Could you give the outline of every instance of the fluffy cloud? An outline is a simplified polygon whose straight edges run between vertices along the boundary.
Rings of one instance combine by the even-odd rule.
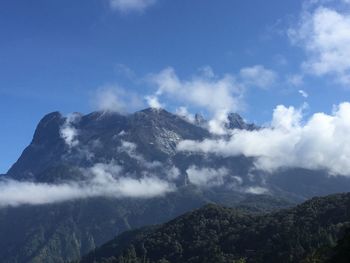
[[[319,76],[330,74],[334,75],[338,81],[344,84],[350,84],[350,13],[333,9],[333,8],[322,6],[315,8],[308,6],[303,12],[300,20],[297,26],[289,30],[288,34],[293,43],[302,47],[306,51],[307,59],[302,65],[306,72]]]
[[[61,128],[60,129],[60,135],[61,137],[70,148],[77,146],[79,144],[79,140],[77,138],[78,134],[78,130],[73,126],[75,122],[79,121],[80,117],[81,117],[80,114],[76,114],[74,113],[69,115],[68,115],[65,122]]]
[[[119,11],[123,13],[136,12],[141,12],[143,11],[150,6],[156,3],[156,0],[109,0],[109,1],[111,8]]]
[[[178,144],[178,150],[185,151],[212,153],[225,156],[235,156],[242,155],[255,158],[255,164],[256,168],[270,172],[274,172],[280,168],[297,167],[315,170],[326,170],[333,175],[337,175],[350,176],[350,103],[344,102],[339,105],[334,109],[332,114],[316,113],[307,120],[303,122],[301,110],[292,107],[278,106],[274,111],[270,127],[252,131],[242,130],[235,130],[229,139],[220,139],[214,140],[208,139],[200,142],[187,140],[183,141]]]
[[[267,69],[261,65],[255,65],[255,66],[243,68],[240,71],[240,76],[246,85],[261,88],[266,89],[274,85],[277,79],[277,75],[274,71]]]
[[[167,68],[151,77],[151,81],[158,87],[157,94],[158,96],[163,95],[167,95],[171,97],[175,97],[176,99],[191,103],[197,106],[207,108],[213,112],[224,109],[237,110],[240,104],[239,97],[241,92],[241,88],[238,84],[233,76],[228,74],[220,78],[211,75],[199,76],[195,76],[189,80],[180,80],[173,68]]]
[[[142,99],[138,95],[134,93],[129,91],[125,91],[125,90],[119,87],[114,85],[110,85],[105,87],[99,88],[94,95],[92,100],[93,104],[98,110],[108,112],[116,112],[123,113],[132,110],[138,109],[143,106]]]
[[[211,113],[215,120],[212,125],[209,123],[212,132],[217,133],[222,133],[224,124],[223,122],[227,120],[227,113],[230,111],[236,111],[241,108],[243,91],[243,87],[238,83],[233,75],[227,74],[222,77],[217,76],[208,68],[202,71],[203,74],[197,75],[187,80],[181,80],[177,75],[173,68],[167,68],[157,74],[155,74],[150,77],[151,82],[157,87],[157,91],[153,99],[162,96],[164,96],[172,100],[179,101],[183,103],[188,103],[195,107],[199,107],[204,108]]]
[[[161,107],[159,99],[169,99],[172,103],[181,105],[177,110],[178,115],[185,117],[190,121],[194,121],[194,116],[189,113],[187,108],[182,105],[192,105],[190,107],[204,109],[209,115],[208,129],[215,134],[227,134],[226,124],[228,122],[227,118],[228,112],[236,112],[242,110],[244,106],[243,98],[245,90],[248,88],[254,87],[266,89],[276,83],[278,77],[275,72],[260,65],[256,65],[251,67],[242,68],[238,74],[226,74],[222,76],[216,75],[210,67],[204,67],[199,70],[199,73],[187,79],[181,79],[177,74],[174,69],[170,67],[150,76],[149,80],[157,89],[154,95],[146,97],[148,102],[151,107],[157,108]]]
[[[159,101],[158,97],[156,96],[146,96],[145,98],[149,107],[156,109],[159,109],[164,107],[164,105],[162,105]]]
[[[224,184],[224,177],[226,177],[229,173],[229,171],[225,168],[214,169],[210,168],[199,168],[195,166],[190,166],[186,171],[188,178],[189,182],[195,185],[202,187],[207,187],[220,186]]]
[[[15,206],[27,204],[34,205],[46,204],[93,197],[133,198],[150,198],[163,195],[175,190],[175,186],[166,181],[160,179],[156,177],[148,175],[141,178],[134,178],[126,176],[121,176],[122,167],[112,164],[95,164],[91,169],[84,171],[90,175],[89,179],[81,182],[70,182],[59,184],[54,184],[26,182],[10,180],[0,181],[0,207],[9,206]]]

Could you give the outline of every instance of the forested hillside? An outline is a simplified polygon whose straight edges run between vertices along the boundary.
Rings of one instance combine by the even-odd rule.
[[[342,239],[345,232],[350,226],[350,194],[339,194],[321,198],[314,198],[294,208],[266,214],[255,215],[235,209],[214,205],[208,205],[200,209],[182,216],[163,225],[132,232],[127,232],[94,251],[82,259],[80,263],[101,262],[172,262],[176,263],[185,262],[267,262],[271,263],[290,262],[321,262],[337,256],[343,258],[347,253],[348,239]],[[328,247],[331,251],[335,245],[337,254],[322,254],[322,248]],[[336,245],[339,238],[341,241]]]

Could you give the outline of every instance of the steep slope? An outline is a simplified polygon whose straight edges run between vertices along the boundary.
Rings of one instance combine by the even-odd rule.
[[[35,132],[32,142],[24,151],[19,159],[7,173],[9,177],[22,180],[31,179],[38,181],[54,182],[58,179],[51,176],[47,169],[54,167],[67,166],[87,167],[93,164],[101,162],[108,162],[114,159],[116,160],[133,161],[131,156],[126,156],[125,151],[118,151],[124,142],[133,142],[137,147],[138,153],[144,156],[147,161],[165,161],[174,155],[177,142],[182,139],[202,139],[209,136],[209,132],[200,127],[193,125],[179,117],[163,110],[148,109],[129,115],[121,115],[117,113],[101,112],[95,112],[84,116],[77,114],[67,118],[56,112],[46,115],[40,122]],[[61,133],[63,128],[74,129],[77,145],[71,147],[65,143]],[[43,173],[47,174],[44,179]],[[36,177],[41,174],[40,178]]]
[[[214,205],[210,205],[175,219],[163,225],[157,227],[123,234],[83,258],[80,263],[99,262],[234,262],[244,258],[246,262],[300,262],[314,251],[323,246],[335,244],[337,240],[343,236],[345,231],[350,225],[350,194],[339,194],[321,198],[315,198],[294,208],[264,215],[252,215],[237,210]],[[348,244],[345,238],[337,247],[338,255],[345,253],[344,249]]]
[[[147,176],[168,182],[173,186],[174,191],[162,196],[147,198],[125,196],[114,198],[104,196],[103,191],[97,197],[74,200],[37,206],[26,205],[17,207],[0,207],[0,256],[3,262],[39,262],[43,258],[48,262],[61,262],[74,259],[107,241],[123,231],[146,225],[163,223],[177,216],[208,203],[215,203],[234,207],[238,206],[247,211],[254,212],[269,211],[290,206],[309,197],[350,190],[350,179],[331,177],[324,173],[302,170],[282,171],[278,174],[270,175],[252,169],[253,160],[242,156],[234,157],[222,157],[210,154],[198,154],[176,151],[176,144],[182,139],[201,140],[214,136],[205,129],[206,122],[197,115],[197,123],[192,123],[183,118],[163,110],[146,109],[129,115],[123,115],[116,113],[96,112],[86,115],[76,113],[66,118],[57,112],[50,113],[41,120],[36,130],[32,142],[3,178],[34,184],[40,183],[54,185],[65,183],[83,183],[91,179],[93,168],[104,166],[111,168],[111,176],[116,179],[120,177],[139,180]],[[239,115],[231,113],[229,128],[246,129],[258,129],[254,125],[245,123]],[[191,181],[190,170],[195,176],[207,179],[203,180]],[[119,173],[113,174],[113,168],[118,168]],[[94,211],[101,211],[102,217]],[[296,177],[300,184],[295,183]]]

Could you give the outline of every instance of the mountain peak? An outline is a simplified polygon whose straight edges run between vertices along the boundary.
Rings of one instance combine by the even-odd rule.
[[[43,117],[40,121],[38,125],[34,134],[33,141],[34,142],[45,141],[50,139],[49,137],[53,135],[54,132],[56,136],[57,135],[59,134],[56,134],[59,129],[59,127],[64,123],[64,119],[61,113],[57,111],[48,114]]]
[[[229,129],[238,129],[253,130],[257,128],[254,124],[248,123],[237,113],[229,113],[227,117],[228,121],[227,125],[225,126]]]
[[[150,108],[146,108],[138,112],[142,112],[148,114],[163,114],[161,113],[171,114],[171,113],[162,108],[156,108],[148,107]]]

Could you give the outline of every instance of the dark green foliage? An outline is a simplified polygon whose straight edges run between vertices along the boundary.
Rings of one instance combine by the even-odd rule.
[[[335,246],[327,245],[329,246],[324,246],[309,255],[308,256],[302,263],[349,263],[350,261],[350,228],[347,228],[343,236],[338,242]]]
[[[339,240],[338,244],[337,245],[333,250],[332,256],[330,258],[328,262],[331,263],[349,263],[350,261],[350,229],[348,229],[345,234],[343,238]]]
[[[315,198],[297,207],[272,213],[261,215],[250,214],[239,210],[215,205],[208,205],[201,209],[193,211],[154,229],[148,229],[125,234],[120,236],[83,258],[82,263],[99,262],[170,262],[174,263],[187,262],[252,262],[256,263],[263,262],[273,263],[288,262],[322,262],[317,260],[316,253],[323,259],[327,257],[316,252],[323,247],[333,247],[344,232],[350,225],[350,194],[340,194],[322,198]],[[349,239],[347,234],[335,248],[336,254],[332,254],[335,261],[329,262],[350,262],[338,260],[349,256]]]

